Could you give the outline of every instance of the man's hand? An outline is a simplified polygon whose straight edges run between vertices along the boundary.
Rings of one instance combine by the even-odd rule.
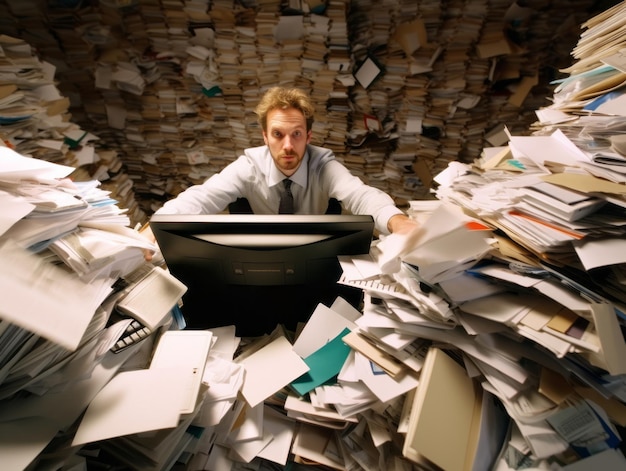
[[[390,233],[401,234],[407,234],[416,230],[419,228],[419,224],[408,216],[404,214],[399,214],[391,217],[388,222],[388,228]]]
[[[138,232],[143,236],[152,243],[156,245],[156,240],[154,235],[148,223]],[[143,249],[144,257],[147,262],[151,262],[153,258],[154,251],[147,249]]]

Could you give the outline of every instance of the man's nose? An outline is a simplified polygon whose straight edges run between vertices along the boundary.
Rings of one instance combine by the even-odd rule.
[[[292,140],[289,136],[285,136],[283,143],[283,148],[285,149],[289,149],[289,150],[293,149],[293,145]]]

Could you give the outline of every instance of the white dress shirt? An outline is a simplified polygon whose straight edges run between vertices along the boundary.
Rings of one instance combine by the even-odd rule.
[[[241,197],[246,198],[254,214],[277,214],[281,193],[285,190],[281,180],[286,178],[276,167],[267,146],[246,149],[240,157],[200,185],[194,185],[182,192],[175,198],[168,201],[155,213],[160,214],[214,214],[222,212],[232,202]],[[332,151],[318,146],[308,145],[303,161],[296,173],[290,177],[293,182],[291,187],[294,198],[295,214],[324,214],[328,206],[329,199],[334,198],[341,202],[343,209],[352,214],[371,215],[374,219],[377,230],[384,235],[389,233],[387,226],[388,220],[394,215],[403,213],[395,204],[392,198],[381,190],[364,184],[362,180],[353,174],[337,159]]]

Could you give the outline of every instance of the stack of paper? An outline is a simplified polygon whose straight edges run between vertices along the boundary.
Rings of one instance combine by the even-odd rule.
[[[6,36],[0,40],[4,53],[2,61],[5,72],[0,80],[0,99],[5,106],[0,105],[6,115],[1,123],[0,134],[4,142],[22,155],[73,167],[75,171],[71,177],[76,181],[97,180],[105,183],[109,191],[114,192],[134,222],[145,219],[145,213],[138,208],[132,188],[132,183],[123,169],[116,150],[98,151],[97,144],[100,138],[78,126],[69,114],[70,98],[63,95],[57,86],[55,66],[38,58],[29,44],[22,39]],[[38,25],[31,33],[43,32],[42,26]]]
[[[514,131],[525,130],[534,120],[534,105],[545,98],[544,90],[534,86],[544,63],[554,67],[558,55],[564,56],[579,12],[585,12],[590,1],[582,0],[576,6],[555,4],[537,14],[541,21],[527,21],[536,11],[505,2],[452,2],[444,8],[437,2],[398,2],[384,12],[370,1],[292,2],[287,5],[271,0],[233,8],[232,2],[136,2],[129,10],[112,3],[48,12],[28,5],[12,6],[9,11],[19,28],[7,21],[6,31],[18,30],[46,59],[57,66],[63,99],[47,102],[45,109],[69,112],[86,128],[99,131],[99,147],[116,150],[126,166],[108,177],[121,185],[131,181],[138,201],[127,204],[132,222],[145,222],[145,216],[190,185],[201,182],[236,158],[244,148],[263,143],[252,110],[265,88],[281,83],[303,89],[312,94],[318,110],[312,142],[329,147],[363,179],[391,193],[400,205],[427,196],[431,179],[454,160],[470,161],[482,151],[483,131],[507,122]],[[66,149],[48,140],[36,150],[51,159],[61,156]],[[375,116],[381,125],[379,130],[369,130],[366,146],[361,122],[363,115]],[[420,103],[413,102],[415,86],[424,93]],[[353,161],[364,158],[369,167]]]
[[[399,375],[399,367],[420,373],[414,404],[420,403],[430,394],[439,399],[441,395],[431,390],[424,376],[431,366],[426,354],[429,345],[444,345],[461,366],[455,366],[472,390],[470,377],[478,380],[487,396],[477,396],[484,404],[487,397],[503,405],[506,411],[487,433],[500,437],[499,445],[492,445],[491,463],[495,462],[499,447],[519,447],[504,440],[507,428],[518,434],[526,445],[525,454],[538,462],[559,455],[575,444],[575,440],[552,427],[540,417],[556,419],[566,397],[590,398],[590,391],[575,389],[576,380],[570,381],[570,377],[581,378],[598,392],[606,391],[601,375],[620,376],[624,370],[618,359],[626,352],[626,344],[619,327],[624,311],[621,303],[597,286],[575,277],[575,271],[538,264],[528,264],[508,249],[503,240],[485,253],[466,241],[482,233],[486,243],[490,237],[486,224],[455,212],[447,213],[444,219],[449,225],[456,217],[461,224],[456,233],[438,219],[446,205],[435,208],[413,239],[403,240],[390,236],[377,245],[379,272],[369,269],[359,260],[343,260],[344,276],[342,283],[362,287],[372,298],[357,322],[358,327],[344,340],[358,352],[365,353],[380,369],[392,377]],[[398,428],[407,431],[404,456],[421,463],[450,458],[445,453],[436,455],[436,448],[425,445],[424,438],[412,442],[419,419],[427,420],[425,414],[435,408],[413,409],[409,425]],[[613,423],[623,423],[623,413],[608,413],[615,406],[621,409],[621,395],[610,393],[611,398],[603,405]],[[458,467],[470,466],[474,456],[484,456],[475,444]],[[461,272],[432,270],[446,265],[437,262],[438,253]],[[482,443],[476,430],[460,440],[464,443]],[[435,433],[434,422],[443,423],[444,408],[427,429],[429,438]],[[547,382],[548,377],[561,380],[561,396]],[[593,438],[591,430],[586,439],[610,446],[610,440]],[[588,367],[598,368],[597,374],[584,373]],[[466,256],[460,258],[454,247],[461,247]],[[394,281],[385,280],[384,273],[392,273]],[[400,272],[394,262],[399,260],[403,263]],[[472,416],[472,405],[463,409]],[[434,374],[445,374],[441,366]],[[447,237],[458,238],[456,242],[446,241]],[[450,434],[444,426],[441,434]]]
[[[0,329],[3,347],[0,353],[0,390],[3,433],[14,438],[0,446],[2,461],[12,468],[25,468],[34,463],[48,460],[42,453],[58,434],[72,427],[123,365],[136,370],[149,358],[160,328],[168,329],[172,324],[172,309],[181,296],[179,283],[169,280],[180,290],[163,292],[164,283],[142,283],[128,293],[121,304],[127,306],[126,317],[111,314],[119,298],[123,278],[145,263],[143,249],[154,249],[151,243],[128,227],[129,221],[96,181],[76,183],[65,178],[74,170],[70,167],[20,155],[6,147],[0,147],[2,153],[0,177],[3,187],[3,205],[6,215],[0,235],[0,256],[3,266],[12,268],[4,273],[0,287],[4,301],[0,314]],[[133,315],[150,325],[154,334],[117,353],[110,350],[130,324]],[[40,430],[37,440],[24,448],[23,431],[33,427]],[[194,406],[198,392],[189,397],[186,407]],[[151,289],[159,291],[159,307],[156,301]],[[153,301],[150,306],[139,302],[141,298]],[[121,377],[115,384],[119,388],[125,383]],[[114,389],[114,397],[119,397],[120,389]],[[60,450],[52,445],[51,454]],[[163,269],[151,266],[165,275]],[[99,427],[99,433],[110,434]]]

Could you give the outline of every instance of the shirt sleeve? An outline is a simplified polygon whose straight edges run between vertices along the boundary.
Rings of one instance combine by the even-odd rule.
[[[232,202],[242,195],[243,182],[251,175],[251,165],[245,157],[241,156],[222,170],[207,179],[204,183],[192,186],[182,192],[174,198],[166,202],[161,208],[157,210],[155,214],[215,214],[221,212]]]
[[[335,160],[330,160],[321,168],[320,180],[327,184],[330,196],[339,200],[347,211],[353,214],[370,215],[374,218],[376,229],[383,234],[390,234],[387,225],[390,218],[395,215],[405,213],[396,206],[394,200],[385,192],[372,186],[367,185],[358,177],[354,175],[341,163]]]

